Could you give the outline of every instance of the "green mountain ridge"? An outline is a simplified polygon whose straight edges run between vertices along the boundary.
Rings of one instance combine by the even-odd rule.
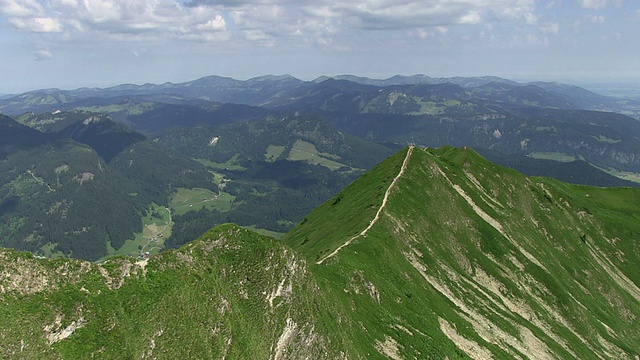
[[[28,358],[128,358],[132,357],[157,358],[266,358],[270,355],[280,359],[309,357],[332,359],[340,357],[340,340],[328,336],[334,324],[324,324],[331,315],[330,307],[313,283],[313,277],[307,272],[304,260],[274,240],[231,225],[223,225],[177,251],[169,251],[140,262],[121,256],[96,265],[76,260],[53,261],[35,258],[31,255],[7,250],[0,251],[0,268],[3,274],[0,295],[3,305],[0,310],[0,356]]]
[[[68,260],[46,260],[8,250],[0,251],[0,347],[5,357],[72,358],[95,356],[107,358],[368,358],[526,358],[633,359],[639,354],[640,338],[636,325],[640,312],[640,231],[639,190],[628,188],[600,188],[572,185],[546,178],[529,177],[491,163],[468,148],[423,149],[411,146],[388,158],[304,218],[279,242],[233,225],[219,226],[178,250],[161,253],[146,260],[115,258],[99,264]]]
[[[307,217],[302,223],[287,234],[283,240],[319,266],[329,279],[320,286],[338,296],[342,288],[330,284],[346,284],[358,273],[376,290],[373,302],[358,308],[356,318],[371,313],[388,320],[365,324],[368,333],[381,339],[391,336],[404,358],[425,357],[423,351],[410,341],[404,342],[389,334],[388,323],[395,320],[404,329],[418,329],[429,336],[421,338],[436,349],[436,337],[425,329],[437,328],[463,352],[473,358],[631,358],[638,347],[639,336],[633,324],[637,320],[640,297],[638,263],[640,253],[637,203],[640,193],[633,189],[604,189],[569,185],[547,178],[530,178],[488,162],[471,150],[446,148],[421,150],[416,148],[405,158],[408,164],[400,177],[402,156],[397,154],[394,161],[384,162]],[[338,221],[354,214],[364,214],[360,219]],[[383,211],[385,192],[390,195]]]

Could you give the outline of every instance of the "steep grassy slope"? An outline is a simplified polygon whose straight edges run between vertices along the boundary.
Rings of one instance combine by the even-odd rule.
[[[442,357],[465,354],[477,358],[632,358],[640,347],[640,334],[636,328],[640,312],[640,222],[640,192],[629,188],[609,189],[574,186],[543,178],[528,178],[516,172],[491,164],[469,149],[442,148],[437,150],[413,148],[409,157],[406,150],[384,162],[311,214],[285,237],[285,241],[315,263],[314,272],[323,291],[336,299],[336,308],[354,312],[346,325],[357,344],[377,345],[381,353],[406,358]],[[381,211],[386,192],[388,199]],[[403,160],[407,165],[401,174]]]
[[[73,260],[38,260],[27,254],[4,250],[0,252],[0,300],[0,358],[153,358],[176,359],[239,358],[246,359],[323,358],[332,359],[344,356],[338,349],[350,347],[348,342],[342,343],[340,331],[332,321],[336,314],[314,282],[304,260],[277,241],[231,225],[223,225],[177,251],[169,251],[145,261],[135,261],[125,258],[115,258],[99,265]]]

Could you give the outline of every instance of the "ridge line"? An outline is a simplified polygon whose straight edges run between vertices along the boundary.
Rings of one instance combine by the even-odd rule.
[[[387,201],[392,189],[396,184],[405,171],[410,157],[412,153],[415,146],[413,145],[414,144],[410,145],[402,165],[400,171],[386,190],[382,203],[375,216],[370,222],[367,228],[366,228],[360,233],[355,235],[340,246],[331,253],[315,263],[318,265],[322,264],[326,260],[336,255],[339,251],[353,242],[357,238],[361,236],[366,236],[367,233],[379,219],[381,213],[383,209],[386,205]]]

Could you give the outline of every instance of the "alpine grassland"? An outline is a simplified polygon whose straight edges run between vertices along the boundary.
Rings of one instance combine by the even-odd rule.
[[[276,240],[233,225],[221,225],[178,250],[166,251],[147,260],[135,260],[125,257],[116,257],[99,264],[67,259],[61,260],[36,259],[31,254],[5,250],[0,253],[2,280],[2,306],[0,312],[0,358],[168,358],[267,358],[271,355],[277,358],[338,358],[343,347],[337,327],[328,319],[334,319],[331,305],[317,287],[302,258]]]
[[[601,188],[566,184],[549,178],[529,177],[487,161],[470,148],[421,148],[411,145],[385,160],[308,215],[279,240],[230,224],[218,226],[186,245],[141,260],[122,256],[95,263],[70,259],[45,259],[12,250],[0,251],[0,358],[157,358],[300,359],[305,358],[390,359],[636,359],[640,350],[640,269],[640,190],[632,188]]]
[[[381,164],[309,215],[283,238],[286,243],[307,256],[322,290],[343,301],[335,302],[346,312],[353,312],[350,334],[364,347],[373,347],[389,357],[410,358],[440,358],[466,355],[473,358],[633,358],[640,344],[640,335],[635,325],[640,314],[639,209],[640,192],[630,188],[600,188],[570,185],[548,178],[531,178],[488,162],[471,149],[443,147],[438,149],[415,149],[407,160],[406,170],[390,190],[388,200],[378,220],[365,235],[359,235],[372,220],[408,152],[404,150]]]

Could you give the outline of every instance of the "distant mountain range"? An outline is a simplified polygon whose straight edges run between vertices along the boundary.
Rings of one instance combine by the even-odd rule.
[[[347,75],[307,82],[286,75],[259,77],[245,81],[213,76],[179,84],[122,85],[104,89],[50,90],[26,93],[0,102],[0,110],[18,117],[21,123],[29,122],[29,111],[37,113],[79,109],[104,113],[153,137],[169,127],[206,125],[215,126],[225,123],[258,120],[270,115],[283,116],[294,113],[319,114],[337,129],[375,142],[414,143],[425,146],[464,145],[480,148],[488,148],[510,154],[538,156],[542,153],[551,153],[570,158],[583,159],[600,167],[634,172],[640,165],[640,157],[636,156],[639,131],[634,121],[623,116],[614,116],[606,113],[614,113],[639,118],[640,102],[603,96],[575,86],[541,82],[521,84],[497,77],[449,78],[432,78],[422,75],[393,77],[386,80],[374,80]],[[569,117],[576,121],[563,121]]]
[[[435,78],[424,75],[402,76],[398,75],[384,80],[372,79],[350,75],[343,75],[331,77],[324,76],[311,81],[302,81],[290,75],[266,75],[243,81],[226,77],[210,76],[182,83],[146,84],[142,85],[124,84],[106,88],[81,88],[73,90],[47,89],[33,91],[14,96],[0,98],[0,112],[13,116],[29,111],[39,112],[52,111],[68,103],[84,99],[126,97],[144,95],[164,96],[164,102],[172,96],[178,99],[197,99],[218,102],[273,107],[274,104],[290,101],[293,96],[291,92],[299,92],[299,89],[322,83],[329,79],[370,86],[378,88],[393,86],[453,84],[465,89],[472,89],[492,84],[502,84],[511,88],[520,87],[537,87],[567,101],[569,107],[591,110],[618,112],[637,117],[640,113],[640,101],[603,96],[576,86],[546,82],[518,83],[510,80],[492,76]]]

